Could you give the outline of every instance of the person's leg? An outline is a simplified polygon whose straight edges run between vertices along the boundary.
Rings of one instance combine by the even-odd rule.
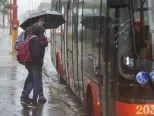
[[[46,98],[44,96],[43,91],[43,87],[42,74],[42,69],[41,67],[40,74],[40,81],[39,79],[40,85],[40,90],[38,102],[42,102],[45,103],[46,102]]]
[[[43,94],[43,88],[42,75],[42,68],[40,68],[40,81],[39,79],[40,87],[40,94]]]
[[[32,78],[31,81],[28,86],[24,94],[24,99],[27,103],[27,100],[29,100],[29,95],[32,89],[33,89],[33,98],[31,101],[30,99],[31,105],[36,106],[37,104],[37,99],[39,94],[41,90],[40,83],[41,74],[40,73],[40,68],[31,68],[29,71],[31,78]]]
[[[33,73],[33,82],[32,80],[33,84],[33,100],[32,104],[37,105],[37,99],[42,87],[41,87],[40,83],[40,79],[42,74],[41,73],[41,68],[35,68],[32,73]]]
[[[23,96],[25,97],[22,98],[21,103],[28,105],[31,105],[31,103],[29,99],[29,95],[33,87],[32,83],[33,85],[32,81],[33,83],[33,74],[32,76],[33,72],[32,74],[33,70],[34,69],[29,69],[29,76],[30,80],[28,85],[27,86],[25,92],[24,90],[24,95]]]
[[[21,97],[22,100],[24,97],[25,90],[26,90],[29,84],[32,80],[31,81],[32,78],[29,71],[31,69],[27,69],[28,71],[28,75],[25,80],[23,89]]]
[[[29,84],[26,90],[25,89],[24,98],[29,99],[29,94],[30,96],[31,91],[33,88],[33,79]]]
[[[29,95],[33,87],[32,82],[30,82],[26,90],[25,89],[23,100],[22,98],[21,103],[28,105],[31,105],[31,99],[29,99]]]

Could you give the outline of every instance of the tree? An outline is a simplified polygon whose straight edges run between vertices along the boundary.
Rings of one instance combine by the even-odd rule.
[[[4,7],[3,6],[7,1],[8,0],[1,0],[0,3],[0,8]]]
[[[1,0],[0,3],[0,11],[3,15],[3,28],[4,26],[4,19],[5,21],[4,17],[5,19],[5,14],[9,13],[6,11],[9,11],[5,9],[4,5],[6,4],[7,0]]]

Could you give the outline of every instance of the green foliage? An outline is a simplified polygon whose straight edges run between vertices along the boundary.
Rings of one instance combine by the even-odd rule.
[[[8,10],[6,9],[1,9],[0,12],[3,14],[8,14]]]
[[[1,7],[8,1],[6,0],[1,0],[0,3],[0,7]]]
[[[1,14],[4,10],[1,9],[3,9],[3,5],[9,0],[0,0],[0,10]]]

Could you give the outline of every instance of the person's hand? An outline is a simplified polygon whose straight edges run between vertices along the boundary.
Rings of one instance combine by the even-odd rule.
[[[51,37],[48,38],[48,43],[52,42],[51,41]]]

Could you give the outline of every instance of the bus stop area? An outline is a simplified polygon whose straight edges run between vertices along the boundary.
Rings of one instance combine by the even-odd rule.
[[[50,56],[50,45],[46,50],[46,52],[44,60],[43,73],[43,80],[44,94],[47,100],[47,101],[42,107],[36,108],[30,108],[22,106],[20,102],[20,98],[24,83],[24,81],[28,73],[24,66],[24,65],[19,64],[17,60],[16,59],[16,55],[11,54],[11,35],[9,35],[9,29],[6,29],[0,28],[0,80],[0,95],[1,93],[0,102],[1,105],[0,110],[0,116],[86,116],[84,107],[79,101],[66,84],[59,84],[58,81],[57,73],[53,65],[52,64]]]

